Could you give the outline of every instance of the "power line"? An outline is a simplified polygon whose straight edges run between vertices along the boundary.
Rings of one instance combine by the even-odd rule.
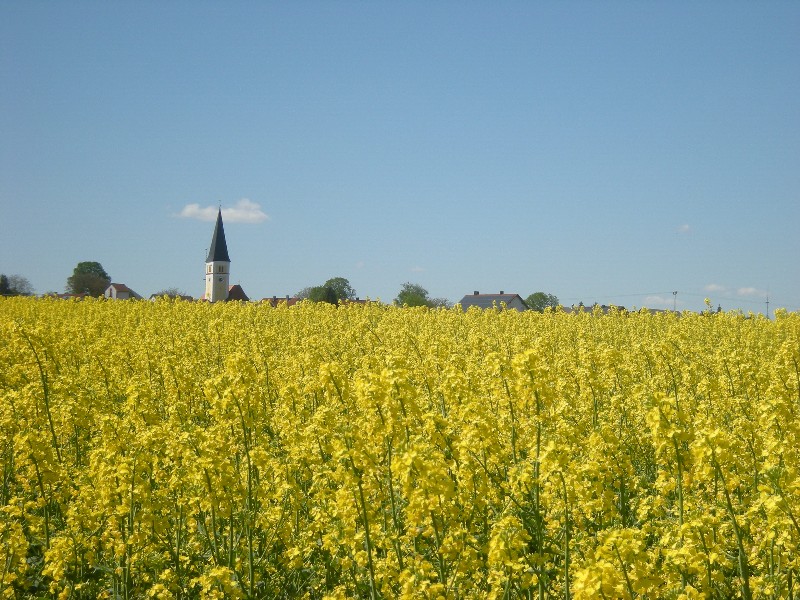
[[[659,292],[637,293],[615,294],[586,294],[585,297],[594,297],[617,298],[631,297],[648,296],[655,296],[666,295],[672,293],[670,290],[665,292]],[[564,300],[580,299],[583,297],[569,297]]]
[[[664,300],[671,294],[673,297],[673,310],[677,310],[677,293],[692,298],[712,298],[717,302],[724,302],[734,304],[761,305],[766,304],[767,315],[769,310],[769,304],[780,304],[781,307],[793,312],[800,310],[796,300],[790,299],[784,302],[777,302],[767,294],[762,298],[755,299],[738,296],[733,296],[727,295],[721,296],[711,292],[700,293],[677,290],[669,291],[649,292],[610,294],[585,294],[581,296],[569,297],[562,298],[565,302],[578,301],[582,301],[588,298],[604,298],[608,299],[641,297],[654,296],[662,296]]]

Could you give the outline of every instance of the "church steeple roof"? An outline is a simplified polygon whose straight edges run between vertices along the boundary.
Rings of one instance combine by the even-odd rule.
[[[229,258],[220,207],[217,218],[215,227],[206,261],[208,263],[221,261],[230,262],[230,258]]]

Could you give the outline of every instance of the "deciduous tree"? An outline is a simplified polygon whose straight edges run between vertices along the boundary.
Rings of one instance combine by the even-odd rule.
[[[29,296],[34,294],[34,289],[29,280],[25,277],[21,275],[10,275],[0,274],[0,295],[8,296],[19,295]]]
[[[66,290],[70,293],[77,294],[86,293],[92,296],[101,296],[112,280],[99,262],[89,261],[77,263],[72,275],[67,280]]]
[[[16,274],[17,275],[9,275],[8,278],[9,285],[12,291],[17,295],[22,295],[27,296],[34,295],[35,291],[29,280],[24,276]]]
[[[324,286],[330,288],[335,294],[338,301],[355,299],[356,295],[356,291],[351,285],[348,279],[341,277],[334,277],[325,282]]]
[[[548,307],[554,308],[559,306],[559,300],[555,295],[539,291],[528,296],[525,301],[530,309],[542,312]]]
[[[322,285],[304,288],[295,295],[299,298],[308,299],[317,302],[327,302],[333,304],[337,304],[344,300],[353,300],[356,296],[356,292],[347,279],[342,277],[335,277],[328,280]]]
[[[405,305],[413,307],[418,306],[433,306],[432,300],[429,297],[428,291],[420,285],[409,282],[405,282],[402,286],[400,291],[394,301],[398,305]]]
[[[172,298],[183,296],[189,296],[184,292],[176,287],[169,287],[154,293],[153,295],[159,297],[166,296]]]
[[[326,285],[318,286],[310,288],[307,298],[314,302],[327,302],[331,304],[337,304],[338,298],[337,300],[336,292],[330,287]]]

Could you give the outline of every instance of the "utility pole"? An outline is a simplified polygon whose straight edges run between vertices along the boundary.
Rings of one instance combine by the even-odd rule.
[[[676,300],[678,291],[673,291],[673,312],[676,312]]]

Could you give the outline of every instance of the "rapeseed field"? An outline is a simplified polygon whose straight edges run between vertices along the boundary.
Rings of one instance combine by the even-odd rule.
[[[294,307],[231,303],[68,301],[0,298],[0,596],[10,598],[397,598],[410,599],[559,598],[797,598],[800,550],[800,315],[779,313],[774,320],[735,313],[703,314],[593,313],[433,310],[370,305],[301,304]]]

